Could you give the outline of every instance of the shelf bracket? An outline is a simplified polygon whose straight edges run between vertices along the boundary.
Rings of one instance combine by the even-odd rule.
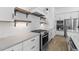
[[[16,21],[14,21],[14,25],[16,28]]]
[[[27,19],[29,14],[27,13],[26,13],[26,17]]]
[[[16,10],[14,10],[14,14],[16,17]]]
[[[40,19],[41,21],[41,16]]]
[[[28,23],[26,21],[26,26],[28,26]]]

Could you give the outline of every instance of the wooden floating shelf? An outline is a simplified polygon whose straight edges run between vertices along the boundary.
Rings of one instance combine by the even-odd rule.
[[[15,20],[13,21],[0,21],[1,22],[26,22],[31,23],[31,21],[25,20]]]
[[[14,24],[15,22],[14,26],[16,27],[17,22],[25,22],[27,27],[28,23],[31,23],[31,21],[25,20],[14,20]]]
[[[15,7],[15,10],[13,11],[22,13],[27,14],[31,14],[31,12],[20,8],[19,7]]]
[[[0,21],[1,22],[15,22],[13,21]]]
[[[43,16],[39,18],[45,19],[47,18]]]
[[[14,20],[14,22],[26,22],[31,23],[31,21],[25,20]]]
[[[40,17],[44,19],[47,19],[43,16],[46,16],[38,12],[33,12],[33,13],[27,10],[22,9],[18,7],[15,7],[15,11],[14,9],[15,13],[16,16],[16,12],[18,12],[23,13],[27,15],[29,14],[34,15],[38,17]]]
[[[39,17],[46,16],[42,14],[37,12],[35,12],[31,14]]]
[[[42,24],[48,24],[45,22],[39,22]]]

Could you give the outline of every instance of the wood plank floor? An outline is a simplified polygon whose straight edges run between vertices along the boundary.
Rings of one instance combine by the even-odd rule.
[[[51,51],[68,51],[68,46],[66,40],[63,36],[60,36],[56,35],[50,42],[48,45],[48,49],[46,50]]]

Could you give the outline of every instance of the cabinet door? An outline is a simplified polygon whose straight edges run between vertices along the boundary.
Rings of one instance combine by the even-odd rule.
[[[39,47],[36,47],[35,51],[39,51]]]
[[[9,48],[4,50],[5,51],[22,51],[22,43],[21,43],[19,44],[18,44]]]
[[[14,12],[14,8],[12,7],[0,7],[0,21],[9,21],[10,20],[11,22],[12,18]]]
[[[30,44],[30,39],[23,42],[23,51],[29,51],[30,50],[31,42]]]
[[[32,41],[31,51],[39,51],[39,36],[35,36],[37,37],[32,38],[31,42]],[[34,41],[33,42],[33,40],[34,40]]]
[[[19,44],[18,44],[14,46],[13,47],[13,51],[22,51],[22,43],[21,43]]]
[[[8,48],[2,51],[13,51],[13,47],[9,48]]]

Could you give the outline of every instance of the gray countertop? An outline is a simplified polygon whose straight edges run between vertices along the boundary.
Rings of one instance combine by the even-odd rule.
[[[68,31],[67,33],[69,37],[71,37],[74,43],[78,50],[79,50],[79,33],[77,32],[70,32]]]
[[[0,51],[3,50],[4,50],[17,44],[22,42],[26,40],[29,40],[31,38],[39,35],[39,33],[36,33],[31,32],[27,33],[19,33],[15,35],[2,38],[0,38]]]

